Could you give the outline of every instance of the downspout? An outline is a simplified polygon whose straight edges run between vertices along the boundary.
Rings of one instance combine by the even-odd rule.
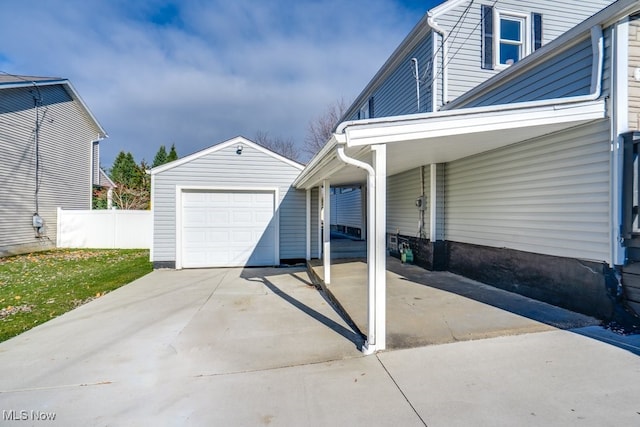
[[[367,352],[366,349],[374,349],[376,342],[375,317],[373,307],[375,307],[375,296],[374,287],[370,282],[375,276],[375,267],[373,262],[375,250],[375,242],[371,235],[375,228],[374,216],[375,208],[375,172],[373,167],[366,163],[347,156],[345,152],[346,141],[338,144],[336,151],[339,159],[345,163],[365,170],[367,173],[367,234],[367,251],[368,293],[368,333],[367,340],[363,348],[363,352]]]
[[[435,32],[439,34],[442,39],[442,80],[441,84],[442,88],[441,92],[442,92],[441,106],[446,105],[448,97],[448,74],[446,64],[448,56],[447,32],[441,27],[436,23],[435,18],[431,12],[427,12],[427,23]],[[436,92],[432,88],[434,99]],[[435,111],[438,109],[436,104],[433,111]]]

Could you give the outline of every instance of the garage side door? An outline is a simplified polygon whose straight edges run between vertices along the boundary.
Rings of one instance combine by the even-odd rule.
[[[276,261],[277,224],[275,218],[275,196],[273,191],[183,191],[182,198],[182,266],[186,268],[273,265]]]

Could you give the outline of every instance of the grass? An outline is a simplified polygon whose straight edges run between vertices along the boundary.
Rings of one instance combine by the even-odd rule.
[[[103,295],[128,283],[152,271],[148,250],[104,250],[64,249],[20,255],[0,259],[0,342],[8,339]]]

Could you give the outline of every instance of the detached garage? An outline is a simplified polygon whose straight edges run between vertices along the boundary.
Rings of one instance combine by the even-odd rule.
[[[242,137],[238,137],[151,170],[152,204],[154,223],[154,237],[151,258],[155,268],[192,268],[278,265],[282,262],[304,259],[306,254],[306,193],[290,186],[303,168],[301,164],[296,163]]]

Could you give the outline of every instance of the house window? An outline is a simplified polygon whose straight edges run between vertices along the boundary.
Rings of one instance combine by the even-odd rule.
[[[490,6],[481,5],[482,31],[482,68],[491,69],[508,67],[533,51],[541,47],[542,43],[542,16],[534,12],[530,15],[511,12],[500,11]]]
[[[500,30],[497,39],[499,58],[498,65],[510,65],[520,60],[524,55],[526,51],[525,34],[524,30],[526,23],[524,18],[505,15],[499,17],[499,26]]]
[[[373,118],[374,116],[374,98],[370,97],[368,101],[359,109],[358,114],[358,119],[366,119]]]

